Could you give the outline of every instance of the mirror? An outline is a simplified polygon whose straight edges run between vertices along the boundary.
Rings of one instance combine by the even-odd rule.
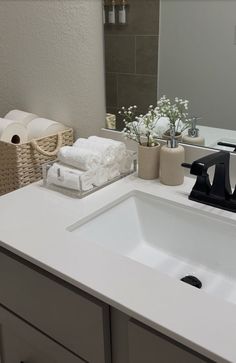
[[[236,62],[236,1],[226,0],[222,1],[214,0],[131,0],[125,1],[126,9],[126,24],[120,24],[119,19],[120,0],[114,0],[105,4],[105,13],[109,15],[105,20],[104,26],[107,112],[116,115],[116,126],[118,130],[123,129],[124,125],[118,111],[123,106],[137,105],[140,113],[145,114],[150,104],[156,105],[157,100],[164,94],[173,101],[177,97],[189,100],[189,117],[195,116],[200,118],[197,122],[198,134],[204,138],[204,146],[232,151],[236,149],[236,117],[234,107],[235,102],[236,78],[235,66]],[[117,11],[114,23],[110,23],[109,14],[112,4]],[[186,137],[184,141],[194,144],[198,144],[190,132],[190,138]],[[187,129],[181,134],[184,136],[189,133]],[[110,126],[114,127],[111,121]]]

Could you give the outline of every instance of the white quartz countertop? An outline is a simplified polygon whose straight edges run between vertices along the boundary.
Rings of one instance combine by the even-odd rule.
[[[236,362],[236,305],[225,301],[187,285],[139,263],[126,258],[105,249],[98,245],[85,243],[78,240],[74,234],[69,232],[66,228],[76,222],[131,191],[138,190],[202,210],[231,219],[236,225],[236,214],[217,209],[188,200],[188,195],[194,182],[192,178],[185,178],[185,183],[178,187],[169,187],[160,184],[158,180],[150,181],[144,181],[132,175],[82,199],[72,198],[43,187],[41,181],[4,196],[0,197],[0,245],[107,303],[113,306],[155,329],[217,362]]]

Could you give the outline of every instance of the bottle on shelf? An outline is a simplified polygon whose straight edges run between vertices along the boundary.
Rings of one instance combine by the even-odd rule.
[[[119,24],[126,24],[127,22],[127,9],[128,1],[126,0],[120,0],[118,8],[118,18]]]
[[[111,0],[108,6],[108,23],[111,24],[115,24],[116,22],[116,7],[117,1],[115,0]]]

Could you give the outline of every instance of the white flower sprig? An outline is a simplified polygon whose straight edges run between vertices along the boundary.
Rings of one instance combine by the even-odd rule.
[[[156,106],[155,111],[159,116],[160,117],[166,117],[168,118],[170,122],[170,126],[176,131],[177,130],[182,132],[183,131],[187,128],[189,127],[189,122],[190,124],[191,119],[188,118],[188,108],[189,102],[190,101],[181,99],[182,98],[175,97],[174,102],[173,102],[164,95],[160,99],[157,103],[157,108]]]
[[[128,138],[137,142],[141,145],[144,145],[150,147],[157,145],[157,136],[158,136],[154,130],[157,117],[154,107],[150,104],[147,114],[143,115],[141,114],[137,117],[137,106],[135,105],[127,108],[123,107],[119,114],[123,115],[124,117],[125,128],[123,130],[124,135]]]
[[[148,111],[145,115],[140,114],[138,117],[138,109],[136,105],[127,108],[123,107],[119,113],[124,117],[123,121],[125,125],[123,132],[126,138],[128,138],[137,142],[141,145],[145,145],[150,147],[158,144],[158,138],[162,138],[163,132],[171,128],[175,132],[182,132],[189,127],[191,121],[188,117],[188,109],[189,101],[176,97],[173,102],[164,95],[157,102],[157,107],[149,106]],[[163,122],[163,118],[165,118],[165,122]]]

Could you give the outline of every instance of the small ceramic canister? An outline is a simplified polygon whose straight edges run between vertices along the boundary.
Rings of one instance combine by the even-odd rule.
[[[150,147],[141,145],[138,146],[138,177],[142,178],[143,179],[150,180],[155,179],[159,177],[159,173],[160,151],[160,144],[156,144],[158,145]]]

